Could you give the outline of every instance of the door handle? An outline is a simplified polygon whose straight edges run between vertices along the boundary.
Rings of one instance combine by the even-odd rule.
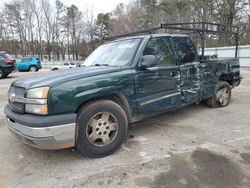
[[[148,67],[150,68],[145,68],[150,71],[155,71],[160,69],[160,67]]]

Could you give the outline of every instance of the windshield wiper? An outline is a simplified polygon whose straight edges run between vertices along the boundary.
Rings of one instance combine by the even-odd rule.
[[[109,64],[100,64],[98,63],[93,66],[109,66]]]

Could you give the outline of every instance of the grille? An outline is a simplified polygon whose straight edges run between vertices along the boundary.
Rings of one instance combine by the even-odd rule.
[[[25,88],[19,87],[11,86],[9,93],[9,95],[15,94],[16,98],[17,97],[23,98],[25,96],[25,92],[26,92]],[[9,103],[13,111],[18,112],[16,113],[21,113],[23,114],[24,112],[25,104],[16,102],[13,102],[9,100]]]
[[[12,86],[10,89],[10,93],[12,94],[13,92],[16,96],[20,97],[24,97],[25,93],[25,88]]]

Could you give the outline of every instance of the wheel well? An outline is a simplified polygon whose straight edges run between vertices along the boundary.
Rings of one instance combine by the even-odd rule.
[[[37,68],[37,66],[35,65],[30,65],[29,68],[33,67]]]
[[[76,113],[77,113],[81,110],[80,109],[89,104],[95,101],[102,100],[110,100],[118,104],[122,107],[126,114],[128,119],[129,124],[130,123],[132,119],[132,117],[129,105],[125,96],[120,94],[114,94],[110,95],[102,97],[94,98],[84,102],[79,106],[75,112]]]
[[[223,74],[219,77],[219,81],[224,81],[228,83],[228,84],[232,86],[233,84],[233,82],[230,75],[228,74]]]

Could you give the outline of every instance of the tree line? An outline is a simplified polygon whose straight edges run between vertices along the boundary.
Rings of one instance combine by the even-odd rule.
[[[240,44],[250,44],[250,0],[135,0],[128,4],[119,3],[112,12],[104,13],[100,13],[95,17],[93,9],[86,7],[81,11],[76,5],[66,6],[59,0],[52,2],[48,0],[13,0],[0,6],[0,50],[6,51],[15,56],[37,56],[42,60],[59,60],[72,59],[74,60],[83,59],[99,45],[103,42],[103,37],[107,37],[135,31],[148,29],[157,26],[161,23],[209,22],[213,22],[229,26],[237,25],[240,29]],[[212,38],[207,42],[207,46],[219,45],[220,46],[233,44],[231,38],[213,37],[209,36]]]

